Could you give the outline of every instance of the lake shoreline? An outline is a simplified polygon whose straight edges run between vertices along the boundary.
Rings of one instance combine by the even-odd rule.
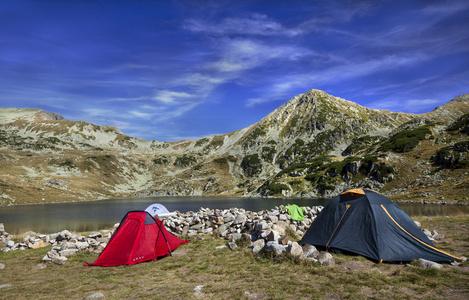
[[[128,199],[134,199],[139,198],[143,199],[148,198],[168,198],[172,197],[183,198],[199,197],[208,198],[229,198],[234,196],[220,195],[209,195],[205,196],[195,195],[179,195],[177,196],[170,196],[148,197],[121,197],[111,198],[95,199],[76,201],[71,201],[51,202],[43,203],[39,202],[35,203],[24,203],[16,204],[0,205],[0,207],[23,206],[41,205],[54,204],[67,204],[76,203],[93,202],[109,200]],[[437,205],[452,205],[469,206],[469,202],[445,201],[436,201],[436,202],[424,200],[398,200],[387,197],[396,204],[400,203],[415,204],[421,204],[428,205],[426,204]],[[309,197],[307,198],[297,197],[287,197],[265,196],[238,196],[241,198],[264,199],[293,199],[291,200],[299,199],[303,200],[305,199],[318,200],[322,199],[331,200],[334,198]]]

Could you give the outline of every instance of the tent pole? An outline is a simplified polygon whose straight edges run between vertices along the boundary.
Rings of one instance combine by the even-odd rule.
[[[164,237],[165,240],[169,251],[170,256],[172,256],[172,252],[168,242],[164,233],[163,234],[161,229],[161,225],[156,221],[156,218],[155,220],[160,230],[159,232],[162,233],[163,237]],[[163,223],[162,221],[159,222]]]

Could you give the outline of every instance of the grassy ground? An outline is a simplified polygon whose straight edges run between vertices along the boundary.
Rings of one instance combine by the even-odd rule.
[[[65,265],[47,264],[46,269],[29,269],[41,263],[41,258],[50,248],[4,253],[0,253],[0,262],[6,266],[0,273],[0,286],[10,283],[10,287],[0,288],[0,299],[81,299],[94,293],[103,293],[107,299],[224,299],[346,299],[382,298],[407,299],[469,299],[469,262],[458,266],[445,265],[443,269],[421,269],[415,261],[408,266],[393,264],[377,264],[359,256],[334,255],[337,265],[326,267],[299,261],[287,256],[275,260],[267,253],[255,256],[248,248],[238,247],[234,252],[226,248],[216,250],[216,246],[225,245],[225,240],[206,236],[204,239],[191,239],[189,245],[182,245],[173,256],[154,262],[108,268],[98,267],[83,267],[84,263],[94,261],[98,255],[87,252],[76,255],[68,260]],[[425,227],[445,235],[445,240],[436,244],[442,249],[455,255],[469,257],[469,215],[450,218],[436,217],[431,219],[424,217],[416,218]],[[197,286],[202,286],[199,293],[195,290]]]

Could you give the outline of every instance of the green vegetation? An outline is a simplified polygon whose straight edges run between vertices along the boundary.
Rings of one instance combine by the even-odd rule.
[[[285,184],[275,183],[269,183],[260,188],[261,191],[267,192],[267,195],[273,196],[278,195],[282,195],[282,191],[284,190],[286,191],[290,190],[289,186]]]
[[[464,114],[466,115],[461,116],[456,122],[447,128],[447,131],[453,132],[455,131],[459,131],[462,133],[469,134],[469,114]]]
[[[264,161],[272,162],[274,158],[277,151],[275,147],[271,147],[265,146],[267,147],[263,147],[261,151],[261,156]]]
[[[168,163],[169,161],[169,159],[167,157],[163,156],[161,157],[157,157],[153,159],[153,163],[157,165],[164,165]]]
[[[193,165],[196,163],[196,158],[193,156],[189,156],[185,154],[182,156],[177,157],[174,163],[175,166],[186,167]]]
[[[265,136],[266,134],[266,132],[260,127],[256,126],[254,130],[247,136],[246,141],[250,142],[251,141],[255,140],[259,137],[261,136]]]
[[[444,147],[437,151],[435,155],[432,158],[435,164],[440,166],[444,168],[453,169],[460,169],[469,168],[469,141],[462,141],[464,142],[459,142],[455,144],[451,147],[451,146]]]
[[[426,125],[413,129],[405,130],[398,133],[390,137],[387,141],[383,143],[379,149],[379,151],[391,151],[399,153],[407,152],[413,149],[418,146],[419,142],[420,141],[425,139],[427,135],[431,135],[431,132],[429,128],[431,124]]]
[[[44,141],[51,144],[58,144],[63,142],[56,137],[49,137],[47,138],[46,138],[42,141]]]
[[[224,144],[223,140],[214,140],[210,143],[210,147],[213,148],[217,148],[223,145]]]
[[[252,155],[248,155],[244,157],[241,163],[241,167],[242,167],[245,174],[250,177],[255,176],[261,173],[262,169],[262,163],[257,153]]]
[[[236,157],[235,157],[231,155],[223,157],[222,157],[215,159],[214,158],[214,162],[220,164],[220,165],[227,164],[229,163],[227,162],[237,162]]]
[[[379,137],[365,136],[361,136],[363,137],[354,138],[351,143],[342,153],[343,156],[354,154],[360,151],[365,149],[380,140],[380,138]]]
[[[67,160],[63,162],[58,164],[60,168],[61,167],[72,169],[77,167],[76,164],[68,160]]]
[[[195,147],[199,147],[204,145],[205,144],[209,142],[209,139],[207,138],[203,138],[199,140],[195,143]]]

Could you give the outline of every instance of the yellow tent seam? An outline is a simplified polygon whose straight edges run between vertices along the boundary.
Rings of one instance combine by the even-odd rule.
[[[386,213],[393,222],[403,231],[408,235],[419,242],[428,247],[436,251],[449,256],[455,258],[459,260],[463,260],[461,258],[454,256],[448,253],[431,246],[417,238],[408,232],[395,221],[383,205],[381,205],[381,206]]]

